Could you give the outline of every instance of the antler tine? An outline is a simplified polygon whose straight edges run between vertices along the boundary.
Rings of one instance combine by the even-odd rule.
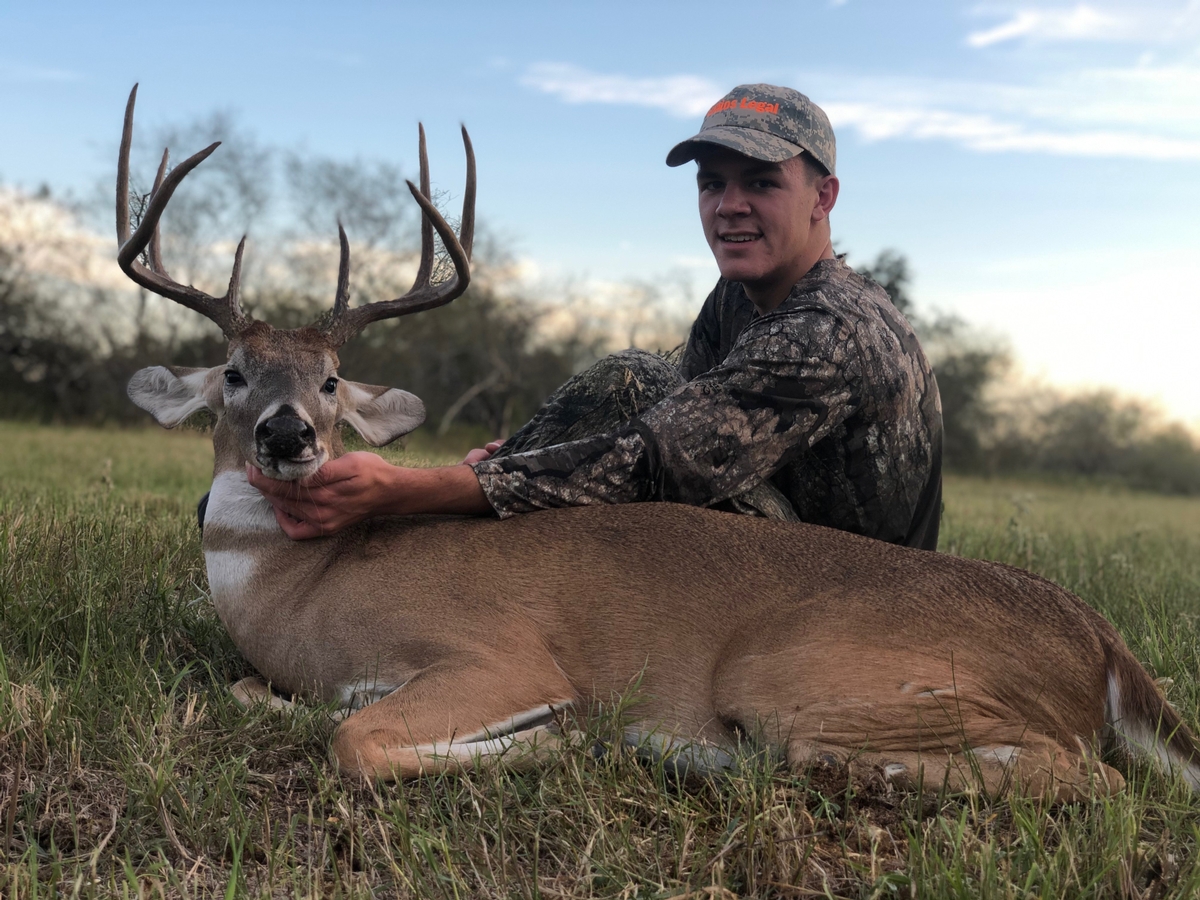
[[[119,152],[116,192],[116,226],[119,245],[122,245],[128,241],[130,234],[129,201],[129,181],[128,164],[132,138],[133,116],[138,86],[135,82],[128,99],[124,117],[122,136]]]
[[[460,225],[460,241],[468,261],[472,256],[475,218],[476,178],[476,165],[473,146],[464,124],[461,129],[467,160],[466,184]]]
[[[347,236],[340,220],[338,224],[340,251],[338,279],[334,305],[332,312],[332,319],[337,320],[345,314],[349,307],[349,282],[350,250]]]
[[[229,283],[225,297],[227,307],[234,313],[242,317],[243,323],[241,327],[245,327],[248,322],[240,310],[240,281],[243,253],[247,237],[243,235],[236,249],[234,262]]]
[[[161,253],[160,230],[157,223],[148,245],[148,255],[151,269],[162,276],[169,277],[162,262]],[[169,160],[169,149],[164,148],[163,154],[151,193],[151,198],[159,190],[166,174]]]
[[[339,304],[335,299],[335,311],[319,328],[339,347],[372,322],[405,315],[445,305],[463,293],[470,283],[470,249],[473,243],[476,176],[473,148],[465,128],[462,129],[467,159],[467,177],[461,226],[461,238],[456,235],[427,194],[409,180],[407,186],[423,212],[422,262],[414,286],[404,295],[391,301],[382,301],[338,312]],[[430,283],[432,263],[426,271],[424,262],[427,254],[432,257],[432,231],[440,237],[454,266],[455,276],[448,281],[435,286]],[[343,258],[348,264],[348,249],[344,249]],[[422,175],[427,175],[427,165],[422,164]],[[342,278],[339,271],[339,298]]]
[[[422,215],[421,226],[421,243],[422,249],[419,267],[414,282],[414,287],[423,284],[431,277],[435,258],[432,222],[426,217]],[[420,189],[426,198],[431,199],[431,186],[425,133],[423,124],[419,123],[419,151]]]
[[[162,267],[157,236],[159,221],[172,195],[185,176],[211,154],[221,143],[216,142],[190,157],[164,177],[167,158],[166,152],[155,181],[155,187],[138,227],[131,235],[128,202],[129,178],[129,160],[137,85],[135,85],[127,103],[118,162],[116,223],[119,248],[117,257],[120,267],[136,284],[203,314],[216,323],[229,338],[243,331],[252,322],[241,310],[238,301],[242,251],[245,240],[244,236],[237,252],[229,288],[224,297],[216,298],[193,287],[179,284],[170,278]],[[151,266],[142,265],[138,258],[148,245]]]

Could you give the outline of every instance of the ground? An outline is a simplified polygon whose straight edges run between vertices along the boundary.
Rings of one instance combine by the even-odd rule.
[[[212,454],[205,434],[71,429],[0,423],[0,777],[0,896],[42,896],[668,897],[805,896],[898,897],[1193,896],[1200,885],[1196,846],[1200,807],[1183,786],[1146,767],[1134,767],[1128,791],[1116,799],[1057,808],[971,796],[931,800],[850,786],[836,769],[789,776],[752,760],[728,780],[673,783],[662,770],[617,752],[597,759],[590,747],[615,731],[616,718],[597,718],[590,736],[531,774],[491,773],[372,788],[339,777],[326,756],[332,724],[325,710],[306,708],[286,715],[237,707],[225,687],[249,671],[210,610],[194,517],[195,501],[206,488]],[[1199,724],[1200,499],[1164,498],[1097,486],[952,478],[947,482],[943,551],[1016,563],[1064,584],[1110,617],[1189,723]],[[398,458],[439,462],[439,453],[391,451]]]

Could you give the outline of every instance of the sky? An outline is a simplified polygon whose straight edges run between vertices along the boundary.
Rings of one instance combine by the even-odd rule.
[[[704,111],[737,83],[766,82],[797,87],[827,111],[837,132],[841,194],[832,217],[835,244],[854,264],[892,247],[909,258],[919,307],[950,312],[1007,339],[1026,373],[1069,388],[1108,386],[1159,402],[1168,414],[1200,428],[1200,312],[1200,0],[1113,2],[824,0],[752,3],[321,3],[21,3],[0,0],[0,182],[85,196],[113,173],[122,110],[130,85],[139,81],[139,130],[227,111],[264,143],[338,158],[384,160],[415,170],[416,123],[426,123],[435,186],[460,195],[464,169],[457,124],[468,124],[479,160],[479,215],[543,284],[669,280],[688,272],[700,301],[717,274],[699,227],[693,171],[665,167],[665,152],[698,129]]]

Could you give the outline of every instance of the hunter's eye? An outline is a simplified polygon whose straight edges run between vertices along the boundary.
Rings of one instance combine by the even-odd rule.
[[[244,385],[245,381],[242,375],[235,370],[229,369],[224,372],[225,382],[226,387],[236,387]]]
[[[338,379],[335,377],[330,377],[325,382],[322,389],[326,394],[336,394]]]

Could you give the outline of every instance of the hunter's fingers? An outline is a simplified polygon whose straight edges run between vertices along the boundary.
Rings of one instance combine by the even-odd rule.
[[[284,518],[294,522],[318,522],[325,518],[323,506],[324,498],[312,490],[306,490],[284,494],[264,492],[263,497],[270,503],[281,526],[285,525]]]
[[[326,462],[316,473],[301,480],[297,483],[306,487],[330,486],[356,479],[363,475],[365,467],[382,464],[382,460],[375,454],[359,451]]]
[[[261,492],[272,505],[294,515],[303,510],[307,511],[332,501],[335,496],[325,489],[331,481],[320,479],[320,471],[308,478],[297,481],[284,481],[272,478],[248,463],[247,472],[249,483]]]
[[[483,448],[472,449],[464,459],[462,464],[467,465],[471,465],[488,459],[503,445],[503,441],[495,441],[487,443]]]
[[[304,540],[320,536],[323,532],[320,528],[293,516],[279,508],[275,506],[275,514],[277,521],[281,528],[290,539],[297,540]]]
[[[249,483],[270,499],[274,498],[289,499],[298,499],[301,495],[301,489],[297,483],[276,479],[266,475],[259,469],[247,462],[246,472]]]

